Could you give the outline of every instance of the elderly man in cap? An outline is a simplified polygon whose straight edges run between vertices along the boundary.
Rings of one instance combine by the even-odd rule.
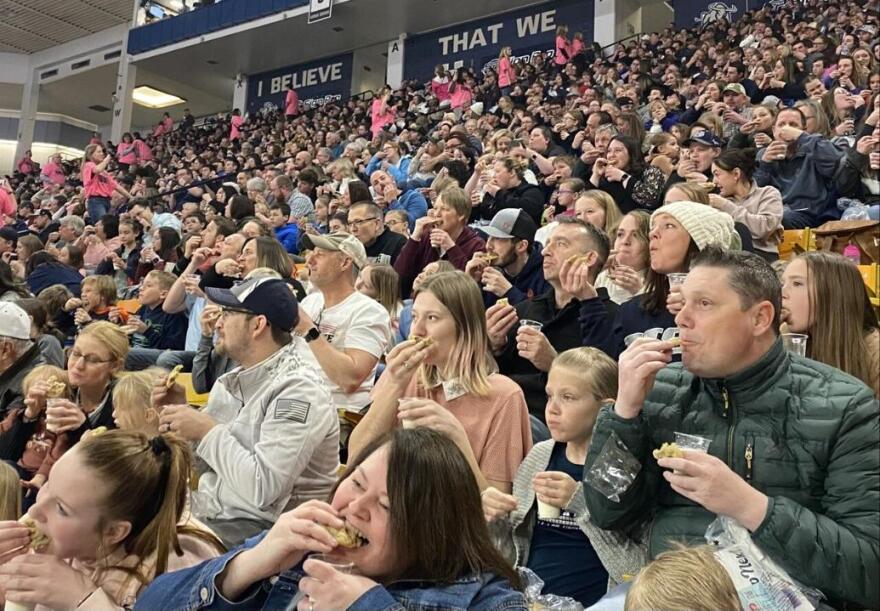
[[[44,363],[39,346],[30,339],[31,321],[26,312],[19,306],[11,302],[0,302],[0,419],[4,418],[11,407],[23,399],[21,384],[25,375],[36,366]]]
[[[200,470],[199,488],[192,495],[192,514],[212,528],[230,549],[272,525],[281,513],[311,499],[325,499],[334,482],[338,463],[338,421],[333,403],[319,372],[301,357],[303,339],[291,335],[299,320],[299,309],[294,295],[282,279],[256,278],[241,283],[231,289],[206,288],[207,299],[220,306],[216,349],[241,365],[220,377],[211,389],[207,405],[200,412],[185,404],[183,388],[162,376],[153,391],[153,404],[160,412],[160,430],[172,432],[193,443]]]
[[[302,241],[304,248],[312,250],[307,260],[310,281],[315,290],[302,301],[296,332],[306,341],[298,346],[303,359],[317,366],[322,371],[337,407],[364,408],[370,401],[369,395],[373,385],[379,360],[388,347],[391,339],[391,323],[388,311],[375,300],[355,290],[356,277],[368,262],[363,244],[355,236],[344,233],[333,233],[325,236],[306,234]]]
[[[543,261],[540,244],[535,243],[536,226],[530,215],[520,209],[511,208],[498,211],[488,226],[482,227],[481,231],[487,235],[486,252],[476,252],[466,266],[465,271],[481,284],[485,303],[489,306],[497,302],[498,298],[506,298],[512,306],[546,292],[549,286],[545,279],[542,267]]]

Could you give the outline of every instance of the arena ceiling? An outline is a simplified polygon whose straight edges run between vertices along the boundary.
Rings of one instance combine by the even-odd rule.
[[[133,13],[133,0],[0,0],[0,52],[21,53],[29,54],[44,50],[130,21]]]

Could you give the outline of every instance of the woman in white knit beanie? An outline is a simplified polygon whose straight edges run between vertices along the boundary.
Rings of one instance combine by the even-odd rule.
[[[650,262],[644,294],[635,297],[620,306],[611,330],[605,325],[582,325],[583,344],[600,347],[615,358],[635,339],[644,335],[653,339],[670,340],[677,336],[678,330],[674,317],[681,308],[681,298],[677,289],[670,291],[668,275],[674,273],[686,273],[694,255],[707,246],[716,245],[726,249],[740,249],[741,241],[735,230],[732,217],[707,205],[689,201],[679,201],[662,206],[652,214],[649,238]],[[679,349],[675,349],[673,360],[680,360]]]

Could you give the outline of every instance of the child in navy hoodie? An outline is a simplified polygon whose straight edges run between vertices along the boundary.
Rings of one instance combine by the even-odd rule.
[[[130,317],[125,327],[126,331],[133,335],[132,345],[136,347],[158,349],[183,350],[188,323],[187,316],[183,313],[168,314],[161,308],[168,292],[176,279],[174,275],[164,271],[153,270],[144,277],[139,294],[139,300],[142,304],[136,315]]]

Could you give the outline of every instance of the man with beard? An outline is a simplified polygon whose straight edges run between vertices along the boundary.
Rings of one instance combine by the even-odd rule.
[[[207,298],[222,310],[216,325],[218,350],[241,365],[218,379],[211,390],[207,404],[201,412],[185,404],[184,388],[174,383],[169,391],[166,376],[160,379],[153,393],[153,405],[160,413],[160,431],[174,433],[193,443],[195,454],[200,460],[199,488],[192,495],[192,514],[211,528],[230,549],[273,525],[281,513],[312,499],[326,498],[335,480],[338,463],[338,420],[331,396],[317,369],[301,358],[304,340],[291,334],[299,321],[299,308],[295,298],[283,279],[253,278],[230,289],[206,288]]]
[[[541,253],[541,245],[534,242],[537,227],[531,217],[524,210],[512,208],[498,211],[488,226],[482,227],[481,231],[487,235],[486,252],[476,252],[466,266],[465,271],[481,284],[484,300],[487,306],[491,306],[501,298],[506,298],[511,306],[544,293],[549,289],[542,270],[543,257]]]

